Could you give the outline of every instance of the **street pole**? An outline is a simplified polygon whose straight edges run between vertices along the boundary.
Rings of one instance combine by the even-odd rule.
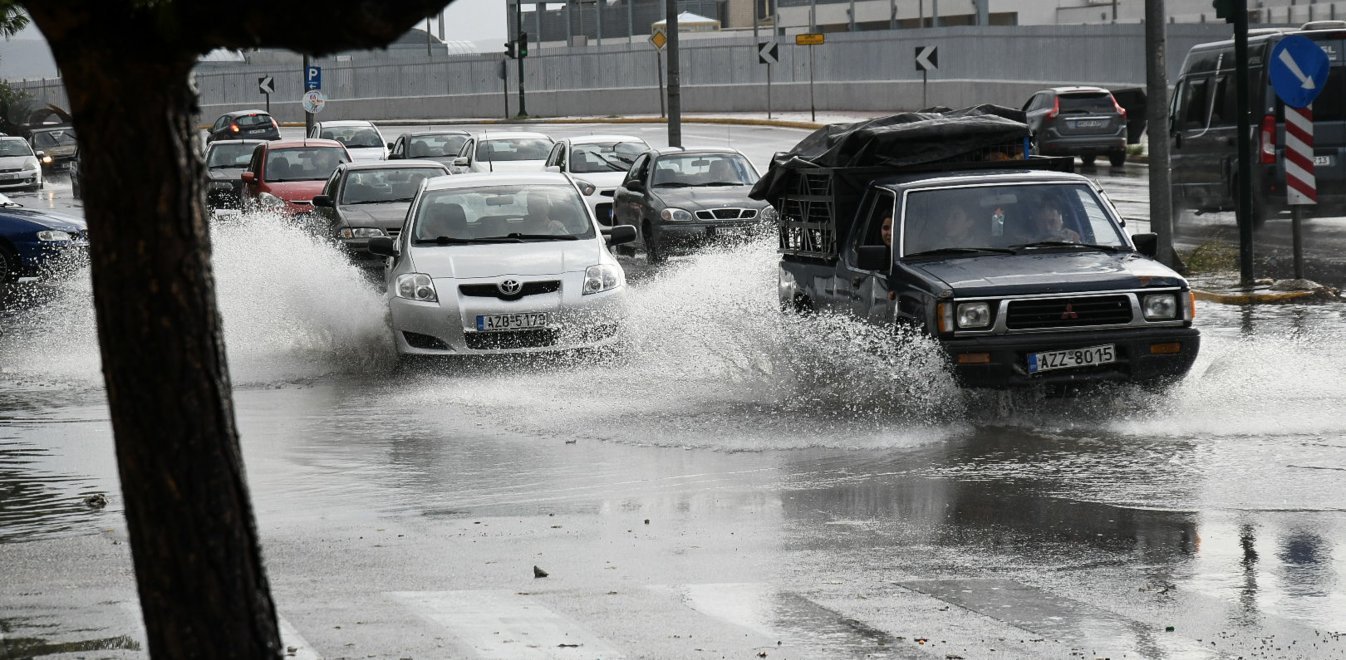
[[[305,137],[311,136],[314,125],[314,113],[305,111]],[[305,82],[305,88],[309,68],[311,64],[311,59],[308,53],[304,53],[302,61],[303,71],[302,78]]]
[[[1157,257],[1160,262],[1180,270],[1182,266],[1174,250],[1169,133],[1158,128],[1168,126],[1168,103],[1159,102],[1168,98],[1167,86],[1165,0],[1146,0],[1145,13],[1145,49],[1147,53],[1146,89],[1147,93],[1146,114],[1148,140],[1150,207],[1151,230],[1157,234]]]
[[[504,118],[508,119],[510,116],[509,110],[508,89],[508,80],[507,63],[502,58],[500,66],[500,74],[499,76],[502,81],[502,89],[504,105]]]
[[[1293,257],[1294,279],[1304,280],[1303,245],[1302,231],[1303,209],[1303,205],[1294,205],[1292,208],[1292,235]]]
[[[522,19],[522,0],[515,0],[515,4],[516,18],[515,22],[516,32],[516,46],[518,75],[519,117],[527,117],[525,98],[525,81],[524,62],[525,58],[523,54],[527,47],[525,42],[523,42]],[[519,48],[524,48],[523,52],[518,51]]]
[[[1250,287],[1253,283],[1253,230],[1252,203],[1253,187],[1250,106],[1247,0],[1233,0],[1236,71],[1236,88],[1238,127],[1238,160],[1237,211],[1240,240],[1240,284]]]
[[[677,0],[665,0],[669,56],[668,63],[668,136],[669,147],[682,147],[681,132],[680,73],[678,7]]]
[[[664,80],[662,51],[656,49],[658,85],[660,114],[661,119],[666,118]]]
[[[808,46],[809,58],[809,74],[810,78],[809,83],[810,99],[811,121],[816,122],[816,110],[814,88],[814,46]]]

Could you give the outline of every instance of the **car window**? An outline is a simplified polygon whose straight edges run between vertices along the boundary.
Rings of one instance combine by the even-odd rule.
[[[453,156],[459,153],[468,137],[460,135],[426,135],[411,137],[406,144],[406,158],[429,158]]]
[[[332,147],[306,147],[271,150],[266,157],[265,181],[272,182],[314,180],[326,180],[339,164],[348,160],[344,149]]]
[[[260,113],[240,116],[235,119],[235,123],[242,128],[253,128],[263,126],[269,126],[272,122],[270,115]]]
[[[494,240],[516,238],[520,240],[578,239],[595,237],[596,233],[584,201],[574,187],[562,184],[543,184],[522,188],[518,186],[487,186],[428,191],[417,204],[413,228],[414,242],[422,244],[455,241]]]
[[[342,143],[349,148],[383,148],[384,144],[378,132],[371,127],[323,127],[318,137],[325,139],[332,139]]]
[[[77,143],[73,129],[62,129],[60,130],[47,130],[35,132],[32,135],[33,146],[38,149],[51,148],[65,146],[73,146]]]
[[[652,187],[682,187],[750,185],[757,180],[757,173],[745,158],[737,154],[714,153],[710,154],[681,153],[662,156],[655,163],[651,183]]]
[[[422,182],[432,177],[446,175],[446,171],[425,167],[412,167],[408,168],[384,168],[351,170],[347,172],[339,203],[344,205],[355,204],[371,204],[412,201]]]
[[[648,147],[645,143],[613,142],[609,143],[596,143],[573,145],[571,150],[569,171],[575,173],[592,173],[625,172],[629,170],[635,158]]]
[[[1216,79],[1211,107],[1210,126],[1231,125],[1237,122],[1236,105],[1236,93],[1233,76],[1223,75]]]
[[[1103,92],[1101,93],[1080,93],[1064,94],[1059,97],[1061,114],[1078,113],[1076,114],[1111,113],[1115,112],[1115,104],[1110,93]]]
[[[1182,114],[1181,121],[1182,127],[1192,129],[1204,128],[1206,125],[1210,80],[1207,76],[1202,78],[1190,78],[1185,81],[1183,88],[1183,97],[1180,107]]]
[[[257,145],[252,143],[241,143],[230,141],[212,142],[207,154],[207,169],[230,168],[242,168],[247,166]]]
[[[5,140],[0,140],[0,157],[34,156],[33,151],[26,142],[20,139],[7,139]]]
[[[483,140],[476,146],[476,160],[503,162],[537,160],[545,160],[553,145],[552,141],[542,138],[504,138]]]
[[[648,168],[651,158],[647,155],[640,155],[634,162],[631,170],[625,181],[642,181],[646,180],[648,172]]]

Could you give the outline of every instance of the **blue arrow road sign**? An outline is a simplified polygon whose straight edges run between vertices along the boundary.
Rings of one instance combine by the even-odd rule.
[[[321,89],[322,86],[321,82],[322,74],[321,67],[315,66],[310,66],[306,68],[305,81],[305,90]]]
[[[1291,35],[1281,40],[1273,49],[1270,56],[1269,69],[1270,81],[1278,96],[1290,107],[1301,108],[1308,106],[1321,92],[1329,74],[1330,61],[1320,46],[1308,38],[1298,35]]]

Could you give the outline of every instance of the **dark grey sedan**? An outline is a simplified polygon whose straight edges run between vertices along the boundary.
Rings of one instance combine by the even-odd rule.
[[[672,250],[691,248],[728,237],[745,236],[776,219],[776,212],[768,203],[748,198],[748,192],[759,177],[757,170],[741,152],[727,148],[662,148],[648,151],[636,158],[624,181],[614,194],[614,223],[636,226],[643,239],[650,262],[662,261]]]
[[[207,206],[212,209],[239,209],[241,204],[241,195],[242,187],[241,174],[248,166],[256,146],[268,142],[261,139],[240,139],[238,140],[223,140],[212,142],[208,145],[205,154],[206,167],[210,182],[207,191]]]
[[[325,185],[321,194],[313,199],[315,212],[326,219],[332,236],[346,247],[351,257],[357,260],[383,259],[367,251],[370,237],[398,237],[411,202],[425,180],[449,174],[448,166],[438,162],[421,160],[346,162],[338,166]]]

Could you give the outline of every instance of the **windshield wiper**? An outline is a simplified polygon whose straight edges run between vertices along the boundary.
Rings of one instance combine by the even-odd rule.
[[[537,234],[511,233],[506,236],[511,239],[530,240],[579,240],[579,236],[571,235]]]
[[[904,255],[907,257],[965,254],[990,253],[1014,254],[1014,250],[1006,248],[982,247],[945,247]]]
[[[717,182],[709,182],[700,185],[707,186],[742,186],[748,184],[742,182],[715,181]]]
[[[519,239],[510,237],[470,238],[460,238],[445,236],[440,236],[433,238],[416,240],[416,244],[437,244],[441,245],[458,244],[491,243],[516,243],[521,242]]]
[[[1110,252],[1116,252],[1120,250],[1120,247],[1106,245],[1082,243],[1068,241],[1050,240],[1011,246],[1015,248],[1059,247],[1067,247],[1095,249]]]
[[[374,204],[385,204],[400,201],[411,201],[410,198],[403,200],[367,200],[355,202],[343,202],[344,206]]]
[[[679,188],[692,187],[693,184],[682,182],[667,182],[663,183],[654,184],[654,187],[663,188],[663,187],[674,188]]]

